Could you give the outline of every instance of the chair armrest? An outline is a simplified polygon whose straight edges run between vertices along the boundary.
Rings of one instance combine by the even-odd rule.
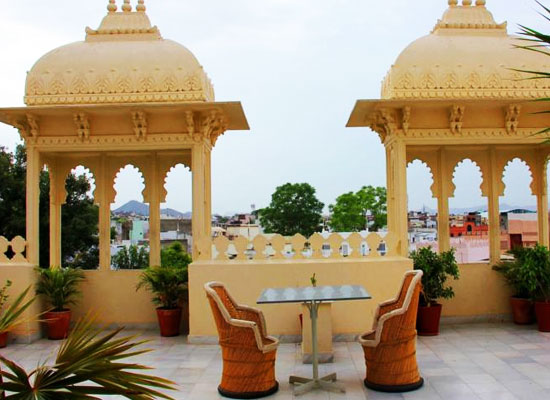
[[[265,319],[262,312],[259,310],[248,306],[238,305],[236,308],[239,314],[239,319],[255,322],[259,328],[261,334],[265,337],[267,336],[266,326]]]
[[[403,304],[399,304],[399,300],[394,300],[383,303],[382,302],[379,306],[378,317],[380,317],[396,309],[400,308]]]
[[[243,336],[243,342],[255,342],[257,348],[264,353],[266,353],[277,349],[279,341],[275,338],[268,336],[262,334],[259,326],[256,322],[239,319],[234,319],[232,318],[229,322],[233,329],[237,329],[241,331]],[[239,335],[234,336],[238,337]]]

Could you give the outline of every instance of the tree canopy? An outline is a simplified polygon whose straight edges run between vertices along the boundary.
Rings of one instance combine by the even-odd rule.
[[[329,224],[333,231],[342,232],[350,232],[361,231],[368,227],[371,231],[376,231],[384,227],[387,223],[387,218],[386,189],[383,187],[363,186],[359,191],[346,193],[338,197],[335,204],[329,206],[331,217]],[[369,212],[373,220],[369,224],[367,220]]]
[[[278,187],[272,195],[271,203],[268,207],[258,210],[260,222],[266,233],[278,233],[285,236],[289,236],[299,233],[305,236],[309,236],[321,230],[323,203],[318,200],[315,194],[316,192],[314,187],[307,183],[287,183]]]
[[[62,261],[64,265],[75,264],[83,268],[96,268],[99,262],[98,249],[98,209],[93,203],[93,199],[89,197],[90,183],[85,175],[77,176],[69,174],[66,180],[67,199],[62,208]],[[0,146],[0,203],[0,235],[10,239],[18,235],[26,237],[26,151],[24,145],[18,145],[13,154]],[[40,265],[49,265],[49,175],[47,171],[42,171],[40,178]]]

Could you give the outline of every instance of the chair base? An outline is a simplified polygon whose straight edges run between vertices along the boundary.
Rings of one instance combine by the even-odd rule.
[[[277,381],[275,381],[275,385],[271,388],[265,391],[255,392],[240,392],[242,393],[227,391],[220,387],[219,385],[218,390],[219,394],[223,396],[228,398],[239,399],[254,399],[266,397],[271,395],[277,392],[279,388],[279,385]]]
[[[366,378],[364,381],[365,386],[369,389],[381,392],[391,392],[389,393],[406,392],[416,390],[423,386],[424,381],[421,377],[418,382],[402,385],[384,385],[368,382]]]

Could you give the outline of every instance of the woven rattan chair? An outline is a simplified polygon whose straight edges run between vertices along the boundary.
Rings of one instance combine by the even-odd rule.
[[[204,286],[210,303],[219,334],[219,342],[222,349],[223,367],[222,379],[218,389],[219,393],[226,397],[243,399],[264,397],[275,393],[278,389],[278,383],[275,379],[275,363],[278,340],[267,335],[265,320],[261,310],[237,304],[228,292],[223,284],[218,282],[209,282]]]
[[[409,271],[405,274],[400,292],[397,298],[380,304],[376,311],[372,330],[360,336],[359,340],[363,348],[366,364],[366,374],[365,385],[370,389],[387,392],[403,392],[417,389],[423,385],[423,380],[419,373],[416,358],[416,320],[421,283],[422,270]]]

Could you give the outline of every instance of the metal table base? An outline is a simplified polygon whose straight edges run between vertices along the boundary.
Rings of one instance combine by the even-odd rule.
[[[321,301],[306,302],[306,304],[310,314],[312,335],[312,355],[313,377],[309,378],[294,376],[290,376],[289,381],[290,384],[295,385],[294,392],[295,395],[301,395],[315,389],[319,389],[334,392],[345,393],[345,388],[341,385],[335,382],[337,378],[336,372],[323,377],[319,378],[318,363],[317,323],[318,311]]]

